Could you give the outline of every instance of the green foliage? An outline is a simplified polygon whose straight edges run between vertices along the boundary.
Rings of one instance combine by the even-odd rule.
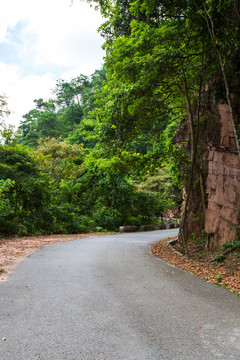
[[[240,250],[240,240],[234,240],[230,242],[228,242],[223,244],[222,246],[224,249],[235,248],[236,250]]]
[[[8,191],[9,193],[10,188],[14,186],[14,181],[10,180],[11,179],[7,179],[5,180],[0,180],[0,218],[3,218],[10,215],[13,211],[8,197],[7,198]]]
[[[38,158],[39,163],[43,171],[48,172],[55,181],[58,187],[62,179],[70,178],[77,176],[76,174],[79,170],[79,166],[83,161],[83,151],[82,146],[74,144],[72,145],[65,141],[60,138],[57,139],[53,138],[46,138],[45,140],[41,139],[38,141],[38,145],[34,152]]]
[[[47,174],[42,173],[34,156],[28,148],[19,146],[0,146],[0,176],[3,182],[5,194],[5,211],[1,213],[1,221],[0,226],[1,232],[12,234],[16,233],[21,234],[34,232],[40,228],[47,227],[50,220],[48,211],[53,195],[52,183]],[[10,211],[6,211],[6,206],[11,209]]]
[[[224,254],[220,254],[216,256],[214,260],[215,260],[216,263],[220,263],[224,261],[226,257],[225,256]]]
[[[46,100],[40,99],[35,100],[35,108],[24,115],[20,127],[19,145],[15,145],[15,134],[2,126],[1,134],[5,139],[0,149],[0,232],[26,233],[57,232],[77,233],[102,229],[115,230],[121,225],[137,225],[154,223],[158,217],[170,210],[177,213],[181,202],[181,189],[188,182],[195,142],[198,138],[199,124],[205,127],[205,120],[200,112],[199,104],[201,96],[212,77],[220,78],[218,56],[219,48],[228,76],[232,77],[231,90],[239,89],[239,69],[238,50],[239,43],[238,18],[234,17],[235,0],[224,2],[216,0],[202,1],[132,0],[95,0],[106,20],[100,29],[105,39],[106,60],[103,68],[89,77],[81,75],[69,81],[58,80],[51,99]],[[0,97],[0,117],[2,120],[6,107],[6,98]],[[219,93],[223,96],[223,81],[219,80],[213,85],[220,89]],[[188,138],[180,139],[182,133],[189,133]],[[211,25],[214,25],[215,33],[211,34]],[[200,181],[194,181],[196,187]]]
[[[217,272],[215,276],[216,284],[220,284],[222,282],[223,276],[218,273]]]
[[[106,77],[106,68],[95,71],[90,80],[86,75],[81,75],[67,82],[62,79],[58,80],[55,88],[53,92],[54,97],[46,101],[39,99],[35,100],[35,109],[30,110],[27,114],[23,115],[24,120],[20,124],[19,129],[20,135],[18,140],[20,144],[37,148],[39,139],[53,138],[67,138],[72,143],[82,144],[92,147],[96,144],[95,136],[92,133],[96,125],[94,117],[90,113],[96,106],[95,102],[98,95],[98,90]]]
[[[74,204],[75,208],[78,208],[80,212],[87,215],[93,222],[92,226],[96,228],[98,226],[111,230],[116,230],[121,224],[128,223],[129,218],[140,215],[142,216],[142,220],[148,223],[156,216],[157,212],[156,201],[153,196],[139,192],[132,182],[127,176],[127,166],[123,159],[116,157],[109,159],[104,159],[100,158],[96,159],[89,155],[82,166],[82,172],[77,179],[73,179],[61,182],[61,187],[62,201]]]

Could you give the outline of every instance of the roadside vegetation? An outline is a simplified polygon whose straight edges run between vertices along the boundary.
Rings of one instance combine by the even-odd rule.
[[[224,2],[215,0],[177,1],[153,0],[121,1],[97,0],[92,2],[99,8],[105,20],[100,29],[105,41],[106,56],[104,66],[89,77],[82,74],[68,82],[59,78],[50,99],[36,99],[34,108],[25,114],[17,131],[6,125],[5,119],[8,114],[7,99],[2,95],[0,99],[0,236],[86,233],[92,231],[117,231],[121,225],[139,225],[157,224],[162,216],[182,216],[179,243],[184,253],[191,252],[193,239],[202,243],[202,247],[198,249],[199,257],[209,239],[203,231],[207,205],[203,156],[204,150],[203,137],[218,137],[216,125],[205,109],[213,108],[219,100],[228,104],[233,128],[233,137],[239,154],[239,124],[235,122],[239,108],[239,3],[234,0]],[[197,208],[198,233],[189,231],[189,219],[192,209]]]

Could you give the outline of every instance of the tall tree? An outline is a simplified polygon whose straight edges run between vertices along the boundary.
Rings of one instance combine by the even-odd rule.
[[[213,81],[221,87],[222,82],[225,86],[225,91],[220,91],[219,96],[226,97],[230,110],[236,140],[238,144],[237,134],[230,93],[239,93],[238,78],[234,72],[239,56],[239,3],[233,0],[225,2],[215,0],[209,1],[198,0],[191,2],[183,0],[170,1],[160,0],[138,0],[123,2],[131,16],[124,17],[124,9],[118,1],[97,1],[107,20],[101,28],[106,38],[107,64],[110,73],[109,80],[102,106],[99,110],[99,116],[102,120],[102,132],[111,145],[111,149],[121,144],[125,144],[143,132],[151,133],[154,128],[162,131],[172,123],[178,119],[189,133],[185,148],[190,154],[189,160],[183,165],[187,176],[187,190],[180,238],[187,252],[187,241],[188,235],[186,225],[186,219],[189,212],[190,198],[194,193],[194,184],[198,184],[201,193],[203,220],[204,224],[205,207],[205,198],[204,179],[201,162],[197,161],[202,149],[199,145],[199,136],[200,128],[204,122],[202,97],[206,93],[206,89]],[[230,88],[230,83],[235,85]],[[230,20],[234,15],[234,21]]]
[[[40,167],[38,162],[29,148],[17,145],[5,146],[0,145],[0,170],[1,186],[5,194],[5,209],[0,218],[0,233],[24,235],[28,233],[40,232],[47,229],[50,231],[53,223],[53,214],[51,214],[51,207],[54,196],[53,185],[49,175],[41,171]],[[9,207],[12,211],[6,211]]]

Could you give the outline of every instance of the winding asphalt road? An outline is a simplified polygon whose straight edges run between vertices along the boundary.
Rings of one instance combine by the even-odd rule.
[[[49,246],[33,254],[17,267],[7,282],[0,284],[0,360],[186,360],[240,359],[240,299],[224,289],[208,283],[192,275],[172,267],[150,254],[150,244],[166,237],[176,235],[176,230],[159,231],[87,238]]]

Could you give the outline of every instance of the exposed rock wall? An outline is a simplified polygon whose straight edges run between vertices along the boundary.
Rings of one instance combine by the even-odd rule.
[[[212,248],[229,241],[239,236],[235,228],[230,231],[229,228],[240,224],[240,215],[239,211],[240,205],[240,164],[228,106],[227,104],[217,104],[218,117],[216,120],[220,126],[220,135],[216,143],[208,141],[207,170],[206,188],[208,199],[205,221],[205,232],[213,235],[210,244]]]

